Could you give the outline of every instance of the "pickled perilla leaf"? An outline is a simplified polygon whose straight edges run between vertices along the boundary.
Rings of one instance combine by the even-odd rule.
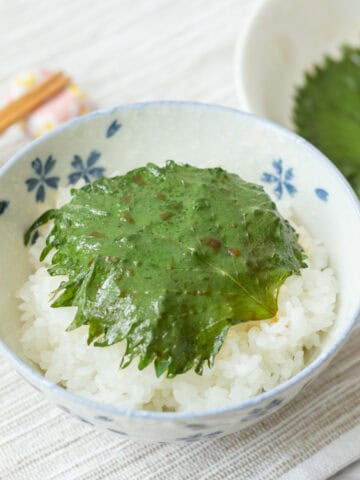
[[[55,250],[49,270],[50,275],[66,275],[68,279],[61,284],[53,307],[77,306],[77,313],[69,329],[89,325],[88,342],[100,346],[107,346],[126,339],[127,347],[120,366],[125,367],[137,356],[141,370],[154,360],[157,375],[167,372],[169,378],[193,368],[198,373],[202,372],[204,362],[212,365],[230,327],[242,322],[272,318],[277,312],[278,290],[289,275],[296,274],[304,267],[304,254],[298,243],[297,235],[288,222],[279,215],[274,204],[263,189],[219,168],[201,169],[168,161],[164,168],[151,164],[114,178],[103,178],[72,192],[72,201],[60,208],[47,211],[34,223],[25,236],[25,243],[29,242],[33,231],[51,219],[54,223],[41,256],[43,260],[51,250]]]
[[[294,122],[298,133],[316,146],[333,161],[346,177],[360,198],[360,49],[344,47],[342,56],[338,61],[327,57],[323,65],[314,67],[313,73],[306,73],[304,85],[299,88],[296,94],[294,108]]]

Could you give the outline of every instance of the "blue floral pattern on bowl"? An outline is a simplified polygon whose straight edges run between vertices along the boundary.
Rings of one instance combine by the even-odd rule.
[[[262,175],[261,180],[266,183],[275,185],[273,191],[277,198],[280,199],[282,198],[284,193],[287,192],[290,196],[294,196],[297,191],[296,187],[293,185],[292,181],[294,178],[294,173],[293,168],[284,168],[282,159],[273,160],[272,165],[275,173],[264,172]]]
[[[88,183],[105,175],[105,168],[96,165],[101,156],[100,152],[96,150],[92,150],[89,154],[85,161],[79,156],[80,155],[75,154],[71,164],[74,167],[75,171],[68,175],[68,180],[69,184],[75,184],[81,179]]]
[[[115,119],[109,126],[106,131],[106,137],[109,138],[110,138],[118,132],[118,131],[122,126],[122,124]]]
[[[30,244],[33,245],[35,244],[39,237],[39,232],[37,229],[33,234],[31,238]]]
[[[31,166],[37,176],[28,178],[25,182],[29,192],[36,191],[35,198],[36,202],[45,202],[46,188],[48,187],[52,189],[57,189],[60,180],[58,176],[49,176],[49,174],[53,169],[56,163],[55,158],[50,154],[44,163],[43,163],[40,158],[36,158],[31,162]]]
[[[0,200],[0,215],[4,214],[6,210],[9,206],[9,201],[5,200]]]
[[[283,399],[279,398],[274,398],[276,399],[271,400],[268,404],[262,407],[257,407],[251,410],[241,421],[242,423],[252,422],[253,420],[266,415],[271,411],[278,408],[283,402]]]
[[[329,194],[325,189],[321,188],[316,188],[314,191],[318,198],[324,202],[327,202],[328,200]]]

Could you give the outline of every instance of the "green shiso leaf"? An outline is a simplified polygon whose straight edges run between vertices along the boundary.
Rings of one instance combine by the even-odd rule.
[[[313,73],[306,73],[304,85],[297,90],[294,107],[294,122],[298,133],[316,146],[335,163],[347,178],[360,198],[360,49],[344,47],[342,51],[342,56],[338,61],[327,57],[322,65],[315,67]]]
[[[304,265],[304,253],[298,243],[296,231],[277,212],[275,205],[261,187],[244,181],[236,175],[229,174],[220,168],[202,169],[169,161],[163,169],[151,164],[114,178],[103,178],[72,192],[72,200],[61,208],[48,211],[26,233],[27,242],[32,231],[50,220],[54,222],[41,258],[54,249],[49,275],[67,275],[68,281],[62,282],[53,307],[77,306],[77,313],[69,329],[89,325],[89,342],[101,347],[127,339],[127,348],[120,366],[125,367],[137,356],[141,370],[154,360],[156,374],[172,377],[192,369],[201,374],[204,362],[212,365],[230,327],[242,322],[272,318],[277,312],[278,290],[289,275],[297,274]]]

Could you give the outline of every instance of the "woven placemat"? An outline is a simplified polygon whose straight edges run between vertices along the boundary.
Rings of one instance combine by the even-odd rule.
[[[227,436],[219,440],[181,445],[140,444],[118,438],[115,434],[99,432],[47,403],[40,394],[27,385],[11,368],[7,361],[0,359],[0,480],[56,479],[78,480],[83,479],[127,479],[155,480],[180,479],[198,480],[221,479],[258,479],[277,480],[285,473],[323,449],[341,436],[360,424],[360,383],[357,378],[360,367],[360,329],[356,329],[349,341],[324,372],[293,401],[271,417],[240,433]]]

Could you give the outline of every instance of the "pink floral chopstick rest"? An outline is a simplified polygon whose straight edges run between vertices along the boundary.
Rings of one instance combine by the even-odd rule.
[[[32,137],[38,137],[59,125],[71,119],[82,115],[90,110],[88,100],[86,96],[79,88],[76,84],[72,83],[68,87],[33,111],[22,123],[23,130]],[[11,80],[6,96],[6,101],[11,102],[24,94],[36,85],[46,80],[53,72],[43,69],[32,69],[18,75]]]

